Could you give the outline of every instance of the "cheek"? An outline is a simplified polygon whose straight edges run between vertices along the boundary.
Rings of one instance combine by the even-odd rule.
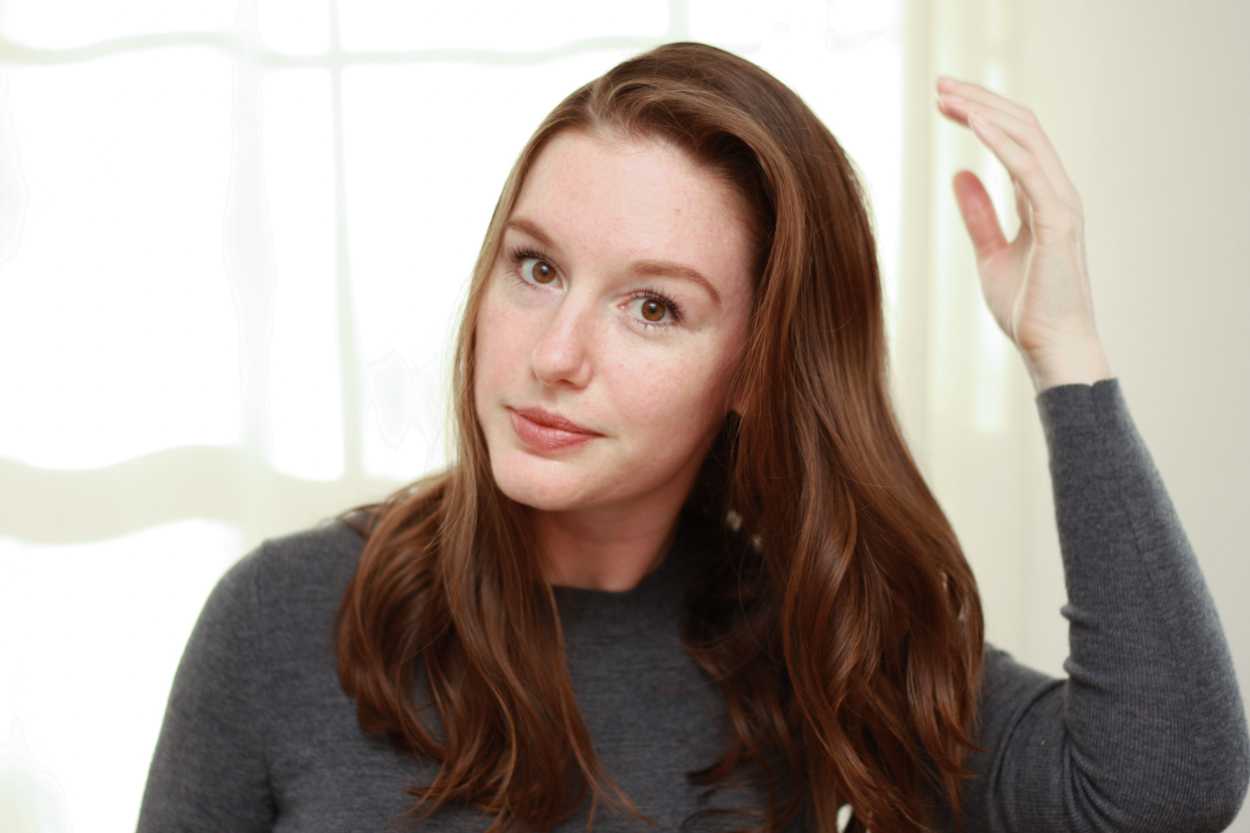
[[[708,344],[699,349],[681,350],[671,357],[644,363],[613,366],[612,389],[617,392],[617,407],[629,415],[630,422],[641,429],[645,435],[676,440],[678,436],[698,434],[710,420],[719,420],[721,407],[728,381],[728,370],[718,358],[720,350]]]
[[[480,307],[475,335],[475,356],[477,381],[479,385],[497,385],[506,377],[508,369],[528,355],[528,349],[524,347],[525,337],[522,326],[524,322],[519,316],[509,313],[504,302],[494,297],[493,293],[489,290]]]
[[[488,304],[484,303],[480,310],[474,337],[474,395],[479,417],[488,417],[496,405],[495,401],[501,393],[501,381],[507,370],[500,366],[501,357],[506,355],[500,344],[500,332],[496,322],[498,317],[491,314]]]

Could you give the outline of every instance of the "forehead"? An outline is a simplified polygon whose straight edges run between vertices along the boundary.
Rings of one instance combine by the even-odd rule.
[[[660,140],[623,138],[566,130],[549,140],[529,169],[512,213],[536,221],[572,256],[667,259],[690,264],[721,286],[730,287],[734,281],[745,281],[751,253],[741,197],[727,184],[699,166],[681,150]]]

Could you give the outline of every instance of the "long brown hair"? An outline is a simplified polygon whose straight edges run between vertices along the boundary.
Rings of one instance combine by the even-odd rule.
[[[748,208],[756,251],[750,336],[734,379],[742,413],[730,412],[682,510],[712,521],[715,565],[686,595],[684,649],[724,692],[733,738],[721,758],[686,776],[693,784],[714,785],[755,764],[769,788],[763,831],[779,831],[802,813],[815,831],[834,831],[840,805],[854,808],[849,830],[914,831],[933,825],[941,801],[961,827],[960,782],[972,776],[962,765],[975,737],[984,625],[976,582],[955,534],[906,447],[891,403],[880,278],[866,195],[851,163],[830,131],[791,90],[752,62],[706,44],[677,41],[635,56],[574,91],[545,118],[521,152],[502,190],[474,268],[454,358],[455,462],[376,502],[337,515],[366,539],[337,618],[337,671],[365,732],[387,735],[399,748],[441,764],[431,785],[410,787],[413,817],[425,818],[447,802],[468,803],[496,817],[489,831],[550,829],[571,816],[588,793],[651,822],[602,771],[567,674],[559,609],[537,561],[522,509],[496,487],[474,405],[474,333],[482,293],[499,255],[502,231],[527,172],[548,140],[562,130],[580,130],[671,141],[737,191]],[[420,662],[445,738],[430,732],[409,694]]]

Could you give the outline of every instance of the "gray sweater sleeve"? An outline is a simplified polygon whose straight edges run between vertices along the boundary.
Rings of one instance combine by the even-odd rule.
[[[276,813],[270,789],[263,734],[267,722],[261,712],[266,702],[262,693],[268,661],[263,653],[266,642],[258,616],[263,607],[258,597],[258,572],[262,565],[263,543],[230,567],[213,588],[195,624],[175,674],[141,802],[137,833],[192,831],[245,833],[270,830]]]
[[[1250,777],[1250,738],[1229,648],[1198,562],[1149,453],[1130,416],[1117,377],[1093,383],[1060,385],[1043,390],[1035,399],[1046,439],[1068,602],[1059,610],[1068,622],[1070,648],[1062,681],[1018,663],[1008,653],[987,644],[979,742],[989,750],[970,759],[979,775],[964,788],[971,830],[1038,833],[1066,831],[1146,831],[1199,833],[1226,829],[1241,807]]]

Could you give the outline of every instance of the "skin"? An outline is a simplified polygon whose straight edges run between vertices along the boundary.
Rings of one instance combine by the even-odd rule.
[[[1091,284],[1086,263],[1083,204],[1054,148],[1035,115],[1028,108],[979,85],[941,75],[937,82],[939,112],[956,123],[969,128],[1005,166],[1013,183],[1021,226],[1014,240],[1007,241],[998,222],[996,211],[981,180],[971,171],[958,171],[952,182],[955,197],[975,250],[983,297],[997,324],[1018,349],[1037,393],[1060,384],[1089,384],[1113,376],[1095,321]]]
[[[488,445],[494,478],[505,495],[528,507],[547,580],[556,585],[623,593],[634,587],[661,562],[674,537],[677,514],[733,401],[729,383],[745,345],[751,300],[750,241],[741,199],[673,146],[655,141],[567,131],[553,138],[534,161],[510,218],[525,218],[538,224],[554,245],[509,227],[490,277],[477,322],[475,406]],[[507,406],[539,406],[605,435],[553,454],[533,451],[516,436]],[[696,283],[668,275],[636,277],[629,267],[639,259],[664,259],[693,267],[713,285],[720,302]],[[639,294],[645,287],[660,291],[680,305],[682,319]],[[520,244],[544,254],[514,263],[510,251]]]

